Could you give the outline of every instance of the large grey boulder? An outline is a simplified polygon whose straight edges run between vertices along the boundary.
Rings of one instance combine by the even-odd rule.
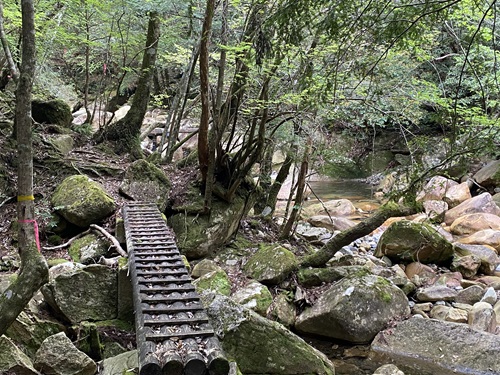
[[[500,160],[496,160],[488,163],[476,173],[473,177],[477,183],[482,186],[489,187],[495,187],[500,186]]]
[[[333,285],[321,295],[312,307],[306,309],[297,319],[295,326],[298,331],[328,337],[340,339],[354,343],[365,343],[370,341],[392,321],[397,320],[410,314],[407,297],[404,292],[385,278],[373,275],[364,275],[345,278]]]
[[[117,316],[117,297],[118,291],[116,270],[102,265],[90,265],[85,267],[68,271],[70,272],[60,274],[42,288],[42,292],[46,301],[56,311],[60,313],[68,320],[74,324],[87,320],[94,321],[115,319]]]
[[[37,352],[34,365],[39,371],[46,375],[94,375],[97,371],[97,366],[95,362],[83,352],[79,351],[65,334],[62,332],[55,335],[48,337],[42,344]]]
[[[137,201],[141,201],[156,202],[159,208],[162,212],[166,209],[171,183],[163,171],[151,163],[143,159],[140,159],[131,164],[128,168],[125,174],[124,179],[119,189],[121,193],[128,197]]]
[[[114,357],[108,358],[100,362],[100,370],[99,375],[133,375],[138,373],[138,355],[137,350],[133,350],[118,355]]]
[[[16,320],[11,324],[6,333],[6,335],[10,338],[27,354],[31,357],[34,357],[34,355],[44,340],[48,337],[65,330],[65,326],[61,323],[53,319],[47,317],[43,317],[38,314],[22,311],[18,316]]]
[[[216,200],[212,201],[211,215],[198,215],[203,209],[203,195],[194,189],[192,193],[193,198],[189,205],[183,206],[173,206],[178,213],[169,218],[169,224],[175,232],[177,239],[177,243],[182,253],[189,259],[197,259],[205,257],[217,250],[232,237],[239,227],[240,220],[248,211],[251,205],[242,197],[237,195],[231,203],[223,202]]]
[[[284,280],[297,266],[297,260],[295,256],[292,252],[277,244],[260,244],[257,252],[249,258],[246,264],[244,265],[243,270],[248,276],[260,282],[267,284],[277,284]]]
[[[449,210],[445,214],[445,223],[450,226],[456,219],[462,216],[469,214],[482,212],[484,213],[488,213],[500,216],[500,209],[493,200],[491,195],[488,193],[483,193],[479,195],[467,200],[463,202],[457,206]]]
[[[396,263],[409,263],[413,262],[441,264],[450,261],[453,255],[453,245],[448,241],[433,227],[424,223],[416,223],[411,221],[403,220],[392,223],[386,231],[382,235],[377,245],[376,251],[374,255],[378,257],[386,256]]]
[[[4,336],[0,336],[0,374],[30,375],[36,375],[40,374],[35,370],[31,361],[28,356],[21,351],[10,339]]]
[[[406,373],[424,375],[469,375],[473,374],[490,375],[500,374],[500,357],[498,353],[500,349],[500,336],[495,335],[475,330],[466,325],[414,317],[386,330],[379,333],[372,342],[371,349],[374,360],[384,363],[390,362],[395,364]]]
[[[246,285],[238,289],[232,294],[231,298],[236,302],[249,309],[250,309],[263,316],[266,316],[267,312],[273,301],[273,298],[268,288],[264,285],[257,281],[253,280]]]
[[[417,195],[416,200],[419,201],[442,200],[445,196],[450,188],[454,186],[458,185],[458,183],[452,180],[442,176],[433,176],[428,182],[422,190]]]
[[[104,190],[102,186],[88,177],[83,175],[75,175],[66,178],[56,189],[51,198],[51,202],[55,211],[63,217],[69,222],[80,227],[88,227],[90,224],[99,222],[114,212],[115,208],[115,203],[112,197]]]
[[[495,249],[497,253],[500,253],[500,230],[487,229],[475,233],[469,236],[458,239],[460,243],[467,244],[488,245]]]
[[[279,323],[271,321],[239,305],[227,297],[213,294],[209,295],[206,294],[202,296],[213,326],[222,343],[224,350],[229,358],[234,359],[243,374],[272,374],[281,375],[316,374],[333,375],[335,372],[333,364],[329,361],[325,355],[310,346],[302,339],[291,332]]]
[[[457,243],[455,243],[454,246],[456,254],[460,256],[465,256],[472,255],[476,257],[480,260],[480,264],[479,271],[483,273],[488,275],[492,275],[497,267],[500,263],[500,259],[497,255],[495,249],[490,246],[486,245],[472,245]]]

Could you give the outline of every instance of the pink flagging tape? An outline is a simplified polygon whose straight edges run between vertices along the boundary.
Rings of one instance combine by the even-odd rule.
[[[38,251],[41,252],[41,249],[39,237],[39,229],[38,224],[36,220],[19,220],[19,223],[23,223],[21,224],[28,223],[33,223],[34,226],[35,238],[36,243]]]

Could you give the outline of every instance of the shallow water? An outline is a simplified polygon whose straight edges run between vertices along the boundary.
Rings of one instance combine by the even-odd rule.
[[[326,180],[320,180],[310,181],[308,185],[312,191],[310,198],[311,200],[315,200],[317,195],[322,201],[337,199],[348,199],[354,202],[357,201],[373,200],[374,187],[365,183],[361,180]]]

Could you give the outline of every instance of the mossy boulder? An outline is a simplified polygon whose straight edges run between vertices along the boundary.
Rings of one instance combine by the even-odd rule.
[[[70,153],[72,150],[74,146],[74,140],[72,136],[67,134],[64,134],[60,135],[52,135],[48,136],[48,140],[54,149],[56,151],[62,155],[66,155]]]
[[[231,283],[228,276],[224,270],[220,269],[203,274],[193,282],[198,292],[206,291],[210,291],[224,295],[229,296],[231,292]]]
[[[272,295],[269,290],[266,286],[254,280],[251,281],[245,286],[237,290],[231,297],[235,301],[240,304],[250,309],[263,316],[266,316],[267,312],[273,301]]]
[[[69,254],[73,261],[78,262],[84,264],[88,264],[97,262],[101,256],[104,256],[107,252],[109,247],[107,243],[99,237],[93,234],[90,234],[83,237],[79,238],[72,242],[68,250]]]
[[[102,375],[114,375],[118,374],[123,375],[133,375],[138,373],[138,355],[137,350],[132,350],[134,351],[129,351],[110,358],[105,359],[102,363],[102,372],[99,373]]]
[[[5,336],[0,336],[0,373],[3,374],[30,375],[37,375],[38,373],[34,368],[32,363],[28,356],[21,351],[12,341],[12,340]]]
[[[279,245],[271,244],[259,244],[259,250],[252,256],[251,256],[243,268],[244,272],[250,277],[262,283],[276,285],[285,279],[297,266],[297,260],[294,254],[290,251]]]
[[[302,314],[297,317],[295,328],[300,332],[339,339],[354,343],[366,343],[370,341],[391,322],[407,316],[410,312],[407,298],[403,291],[383,277],[372,275],[364,275],[345,278],[334,284],[322,294],[312,307],[306,309]]]
[[[35,368],[44,374],[65,374],[94,375],[97,371],[97,366],[95,362],[83,352],[79,351],[65,334],[62,332],[46,338],[37,352],[34,364]]]
[[[299,284],[305,287],[310,287],[319,286],[326,283],[331,283],[346,277],[356,275],[370,274],[369,269],[364,266],[354,265],[349,265],[347,266],[340,266],[321,268],[303,268],[298,271],[297,275]]]
[[[39,317],[37,314],[29,314],[23,311],[11,325],[5,334],[12,339],[17,344],[22,347],[23,351],[33,358],[36,352],[44,340],[48,337],[65,330],[64,325],[55,320],[51,320]]]
[[[126,196],[134,200],[139,201],[156,202],[161,212],[163,212],[167,205],[169,190],[170,192],[171,182],[162,170],[144,159],[140,159],[130,165],[125,174],[124,179],[120,187],[120,192]]]
[[[229,240],[237,230],[239,226],[240,220],[248,211],[252,204],[241,196],[236,196],[231,203],[220,201],[216,199],[213,200],[210,215],[200,215],[203,205],[203,196],[199,191],[195,194],[190,195],[193,199],[188,206],[179,206],[174,208],[178,213],[168,218],[169,225],[173,228],[177,238],[177,243],[182,253],[189,259],[197,259],[205,257],[214,252]]]
[[[191,276],[192,278],[196,279],[206,274],[215,271],[219,271],[223,269],[217,264],[217,263],[212,260],[208,259],[203,259],[195,265],[192,269]]]
[[[106,192],[102,186],[88,177],[83,175],[74,175],[64,179],[62,183],[57,187],[51,198],[51,202],[54,207],[55,211],[63,217],[69,222],[79,227],[88,227],[90,224],[99,222],[114,212],[115,208],[115,203],[112,197]]]
[[[322,353],[310,346],[302,339],[280,324],[266,319],[236,303],[227,297],[214,295],[202,295],[209,316],[217,334],[221,339],[224,351],[230,360],[236,361],[241,372],[245,374],[269,374],[282,375],[313,374],[334,375],[335,371],[333,364]]]
[[[63,268],[59,271],[51,271],[50,282],[42,287],[42,293],[45,300],[56,313],[66,320],[74,324],[87,320],[92,321],[108,320],[117,318],[117,297],[118,293],[117,280],[117,270],[101,265],[90,265],[79,268]],[[57,276],[52,276],[52,272],[57,272]]]
[[[71,123],[73,119],[71,109],[67,103],[59,99],[57,99],[46,101],[36,99],[32,101],[32,116],[34,120],[40,123],[52,124],[59,125],[65,127],[70,127]]]
[[[440,264],[450,262],[454,252],[452,244],[448,241],[433,227],[424,223],[419,223],[403,220],[392,223],[386,231],[382,235],[377,245],[376,251],[374,255],[378,257],[386,256],[396,263],[409,263],[414,262]]]

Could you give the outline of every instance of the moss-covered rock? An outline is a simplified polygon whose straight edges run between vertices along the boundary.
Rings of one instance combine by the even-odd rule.
[[[61,271],[51,269],[50,282],[42,287],[42,292],[46,301],[54,311],[59,312],[62,317],[74,324],[87,320],[92,321],[115,319],[117,316],[117,274],[115,269],[100,265],[91,265],[81,268],[61,268],[65,265],[60,265]],[[57,276],[52,275],[56,272]]]
[[[88,264],[97,262],[101,256],[103,256],[107,253],[108,247],[107,243],[99,237],[93,234],[90,234],[83,237],[79,238],[72,242],[68,250],[69,254],[73,261],[78,262],[84,264]]]
[[[163,212],[167,206],[168,196],[171,185],[170,181],[163,171],[151,163],[143,159],[140,159],[131,164],[127,170],[123,181],[120,187],[120,192],[125,195],[137,201],[141,201],[156,202],[161,212]]]
[[[133,375],[138,373],[138,354],[136,349],[132,351],[126,352],[110,358],[105,359],[102,363],[100,375],[114,375],[118,374],[123,375]]]
[[[36,99],[32,101],[32,116],[34,120],[40,123],[52,124],[59,125],[65,127],[70,127],[71,123],[73,119],[71,109],[68,104],[61,100],[57,99],[46,101],[38,100]]]
[[[47,338],[42,344],[36,354],[34,365],[36,369],[45,374],[66,374],[93,375],[97,372],[97,366],[95,362],[84,353],[80,351],[74,346],[72,342],[65,334],[61,332]]]
[[[206,274],[215,271],[219,271],[223,269],[212,260],[208,259],[203,259],[194,266],[191,273],[192,278],[196,279]]]
[[[51,198],[51,202],[56,212],[62,216],[69,222],[80,227],[86,227],[93,223],[99,222],[114,212],[115,208],[115,203],[113,199],[98,183],[83,175],[75,175],[65,178],[62,183],[57,187]]]
[[[7,330],[6,335],[12,339],[17,344],[22,347],[23,351],[33,359],[36,352],[44,340],[48,337],[65,330],[64,325],[54,320],[43,319],[34,314],[28,314],[25,312],[21,312],[17,318]]]
[[[292,301],[292,297],[284,293],[280,293],[275,298],[271,307],[271,315],[275,320],[288,327],[292,327],[295,323],[296,317],[296,308]]]
[[[297,266],[297,260],[294,254],[290,251],[279,245],[271,244],[259,244],[259,250],[248,260],[243,269],[247,275],[256,280],[265,284],[277,284],[284,280]]]
[[[322,294],[312,307],[306,309],[297,319],[295,326],[297,330],[301,332],[339,339],[355,343],[365,343],[371,341],[379,331],[383,329],[391,322],[407,316],[410,312],[407,298],[403,291],[385,278],[373,275],[366,275],[345,278],[334,284]]]
[[[229,359],[237,362],[242,374],[268,374],[283,375],[314,374],[333,375],[335,372],[333,364],[327,359],[325,355],[310,346],[303,340],[278,323],[266,319],[225,297],[218,295],[202,296],[213,326],[221,340],[224,349]]]
[[[409,263],[413,262],[441,264],[451,261],[454,252],[453,245],[442,236],[436,229],[429,225],[424,223],[416,223],[404,220],[392,223],[386,231],[382,235],[378,243],[376,251],[374,255],[378,257],[386,256],[396,263]]]
[[[231,283],[228,276],[224,270],[220,269],[203,274],[196,281],[192,281],[198,292],[206,291],[210,291],[227,296],[229,296],[231,292]]]
[[[311,287],[333,282],[349,276],[369,274],[370,273],[369,269],[363,266],[354,265],[350,266],[341,266],[322,268],[301,268],[297,274],[299,284],[305,287]]]
[[[203,197],[198,190],[197,195],[191,195],[192,199],[198,199],[190,202],[189,206],[179,207],[174,207],[179,213],[170,217],[168,221],[176,234],[178,246],[182,253],[189,259],[197,259],[205,257],[213,252],[228,241],[237,230],[239,226],[240,220],[248,211],[251,205],[242,196],[236,196],[232,203],[222,202],[216,199],[212,202],[211,215],[199,215],[203,207]]]
[[[72,150],[74,145],[74,141],[72,136],[67,134],[64,134],[60,135],[55,135],[48,137],[48,140],[54,149],[56,151],[62,155],[66,155],[70,153]]]
[[[273,299],[271,294],[268,288],[264,285],[254,280],[238,290],[230,297],[238,303],[250,309],[263,316],[266,316],[268,308],[272,305]]]
[[[4,336],[0,336],[0,373],[3,374],[30,375],[37,375],[38,373],[34,368],[32,363],[28,356],[21,351],[8,337]]]

